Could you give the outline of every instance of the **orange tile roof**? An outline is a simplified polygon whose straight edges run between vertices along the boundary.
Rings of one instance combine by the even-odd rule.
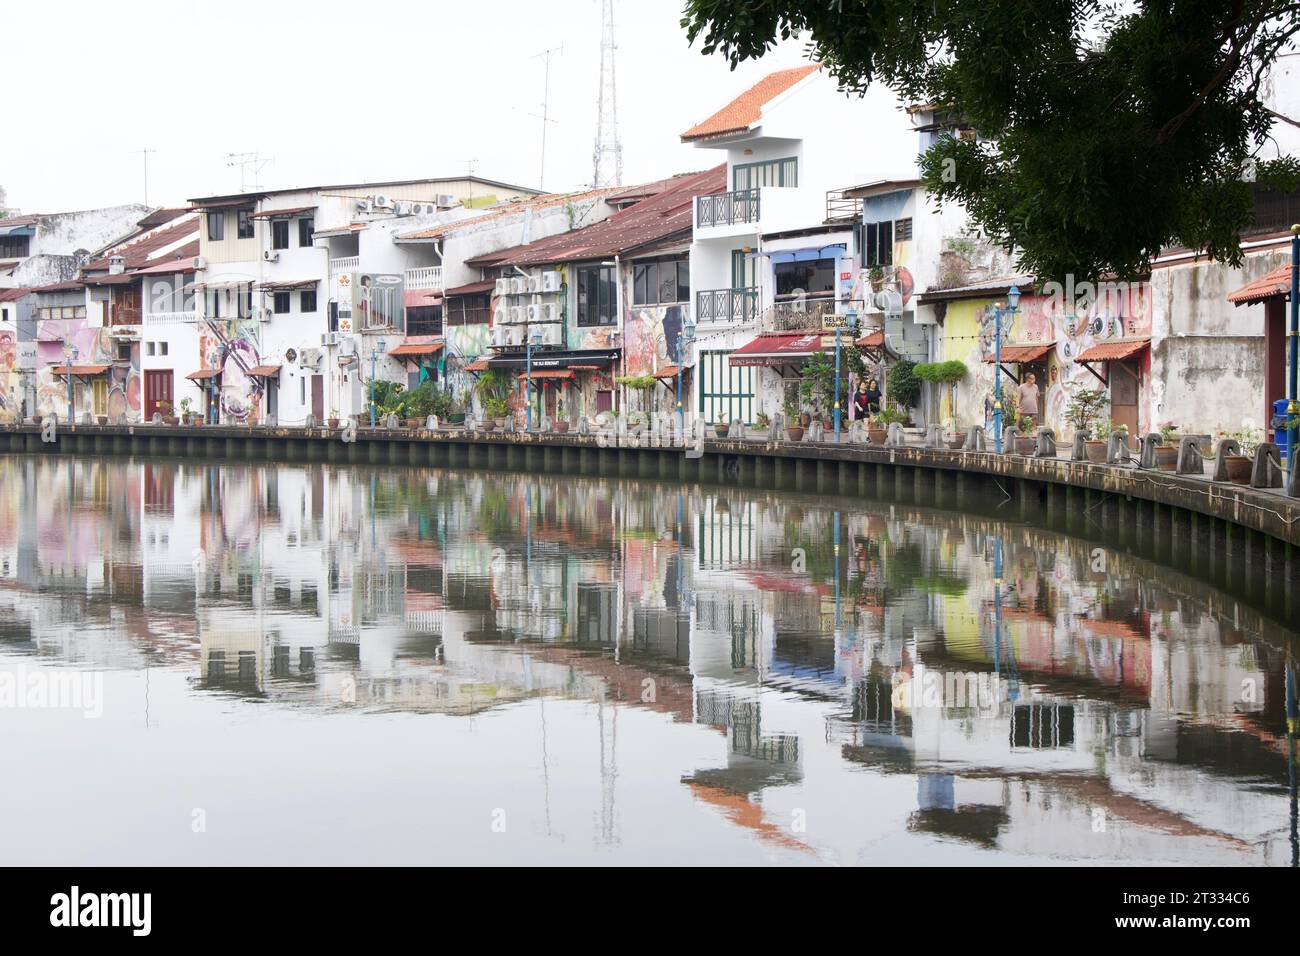
[[[1083,362],[1094,361],[1120,361],[1131,357],[1150,347],[1150,338],[1143,339],[1100,343],[1090,347],[1075,357],[1075,361]]]
[[[805,77],[821,68],[819,63],[812,63],[805,66],[779,71],[769,75],[704,121],[694,126],[681,135],[682,141],[689,141],[747,130],[761,119],[763,106],[789,89]]]
[[[1227,300],[1237,305],[1255,304],[1271,298],[1289,295],[1291,284],[1291,267],[1288,263],[1252,281],[1228,294]]]

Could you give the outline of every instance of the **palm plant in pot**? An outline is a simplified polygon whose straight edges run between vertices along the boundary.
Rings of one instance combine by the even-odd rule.
[[[491,369],[483,373],[475,385],[475,392],[479,398],[485,417],[497,427],[504,428],[509,412],[508,395],[512,385],[506,372],[500,369]]]
[[[1096,429],[1103,409],[1109,405],[1109,400],[1104,391],[1072,386],[1070,397],[1065,410],[1065,420],[1076,432],[1087,436],[1096,434]],[[1104,463],[1106,459],[1107,442],[1099,438],[1085,439],[1086,452],[1088,461],[1095,463]]]
[[[1034,433],[1037,426],[1033,416],[1025,414],[1017,417],[1016,422],[1019,433],[1015,439],[1016,453],[1023,456],[1031,456],[1035,453],[1037,446],[1037,437]]]
[[[905,424],[909,419],[909,415],[895,404],[889,404],[873,419],[875,427],[868,427],[869,440],[873,444],[884,445],[888,436],[888,427],[892,424]]]
[[[1160,442],[1155,449],[1155,456],[1157,468],[1164,471],[1176,471],[1180,440],[1177,427],[1172,421],[1161,424],[1159,430]]]
[[[505,396],[490,396],[482,400],[483,407],[487,419],[482,426],[485,431],[490,431],[494,428],[504,429],[507,424],[510,412],[509,401]]]

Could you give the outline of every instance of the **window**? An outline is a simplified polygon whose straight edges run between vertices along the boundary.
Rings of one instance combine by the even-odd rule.
[[[164,341],[157,343],[158,349],[158,354],[162,356],[167,356],[169,353],[169,342]]]
[[[893,221],[864,223],[863,266],[885,266],[893,264]]]
[[[748,422],[752,420],[754,401],[753,367],[731,367],[729,363],[730,351],[700,351],[697,365],[699,377],[700,413],[707,423],[737,419]]]
[[[237,210],[237,238],[242,239],[250,239],[255,237],[255,223],[252,218],[254,209],[248,208]]]
[[[797,187],[798,183],[798,158],[784,158],[763,162],[737,165],[733,167],[733,189],[737,191],[754,189],[763,186]]]
[[[471,294],[450,298],[445,311],[445,324],[449,326],[460,326],[481,324],[488,325],[490,310],[490,296]]]
[[[758,284],[755,260],[748,255],[743,249],[736,249],[731,252],[731,288],[736,289],[756,288]]]
[[[211,211],[207,213],[207,228],[209,241],[221,241],[224,239],[225,211]]]
[[[28,256],[30,245],[30,236],[9,236],[0,238],[0,258],[24,258]]]
[[[837,261],[833,259],[819,259],[807,261],[781,262],[773,264],[777,296],[795,295],[800,293],[812,295],[834,293],[836,288],[836,277]]]
[[[612,266],[583,267],[577,270],[578,285],[577,326],[604,326],[617,324],[617,303],[615,271]]]
[[[442,333],[442,323],[441,306],[425,306],[423,307],[414,307],[406,309],[406,331],[408,336],[437,335]]]
[[[273,311],[277,314],[284,314],[290,312],[290,293],[286,292],[276,292],[273,296]]]
[[[155,342],[146,342],[146,356],[155,356]]]
[[[289,225],[289,221],[284,219],[279,219],[272,222],[272,248],[278,250],[289,248],[289,238],[290,234]]]
[[[317,291],[313,289],[300,292],[300,311],[304,313],[313,313],[317,311]]]
[[[117,361],[120,362],[130,363],[132,359],[132,343],[128,341],[117,343]]]
[[[912,218],[896,219],[894,227],[895,241],[910,241],[912,238]]]
[[[689,261],[687,257],[636,263],[633,267],[633,305],[645,305],[679,303],[689,301],[690,284],[689,275]]]
[[[309,247],[313,244],[314,230],[314,218],[310,217],[306,217],[298,220],[299,247]]]

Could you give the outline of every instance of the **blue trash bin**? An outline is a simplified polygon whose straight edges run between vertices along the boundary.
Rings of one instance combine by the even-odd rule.
[[[1290,437],[1289,432],[1279,426],[1281,420],[1286,419],[1289,400],[1284,398],[1275,401],[1273,406],[1274,414],[1274,441],[1278,448],[1284,467],[1287,467]]]

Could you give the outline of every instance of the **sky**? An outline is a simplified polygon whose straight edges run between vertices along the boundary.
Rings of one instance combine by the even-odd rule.
[[[145,201],[144,149],[148,149],[148,204],[177,205],[196,197],[241,191],[241,170],[227,156],[251,152],[271,160],[251,182],[269,188],[463,175],[468,170],[487,178],[536,188],[540,178],[544,51],[551,49],[545,188],[553,192],[590,183],[599,83],[601,4],[596,0],[524,0],[319,2],[309,5],[243,0],[189,5],[142,0],[120,5],[74,1],[57,4],[11,4],[4,9],[5,67],[26,92],[5,99],[6,148],[0,151],[0,181],[9,205],[25,212],[53,212]],[[762,60],[731,71],[725,60],[689,46],[679,22],[684,0],[618,0],[615,5],[618,113],[627,185],[715,165],[723,154],[682,145],[678,135],[770,72],[804,62],[803,42],[788,41]]]

